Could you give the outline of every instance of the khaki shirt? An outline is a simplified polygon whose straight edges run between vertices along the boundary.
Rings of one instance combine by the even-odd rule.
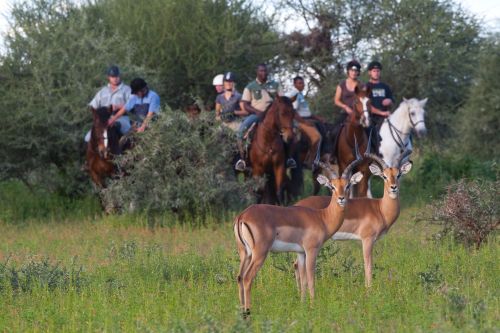
[[[256,79],[247,85],[244,90],[241,100],[245,102],[250,102],[251,106],[258,110],[262,112],[266,111],[270,104],[272,104],[275,95],[283,96],[283,92],[281,86],[275,81],[269,81],[262,83]]]

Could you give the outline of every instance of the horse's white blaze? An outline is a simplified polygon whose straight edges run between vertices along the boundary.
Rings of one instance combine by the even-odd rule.
[[[301,253],[305,252],[303,248],[303,247],[296,243],[283,242],[283,241],[278,240],[274,240],[273,245],[272,243],[271,251],[276,252],[297,252]]]
[[[337,232],[332,236],[332,240],[361,240],[361,238],[357,235],[352,233],[342,232]]]
[[[103,131],[104,145],[106,149],[108,146],[108,133],[107,129]]]
[[[364,120],[363,126],[365,127],[369,127],[370,125],[370,120],[368,108],[368,103],[369,99],[368,97],[364,97],[360,99],[360,100],[363,106]]]

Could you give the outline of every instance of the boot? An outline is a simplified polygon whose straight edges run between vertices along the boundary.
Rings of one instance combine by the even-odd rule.
[[[243,141],[240,139],[238,139],[237,144],[240,156],[240,159],[236,162],[235,167],[236,170],[241,171],[245,171],[246,167],[245,158],[246,160],[245,154],[245,150],[243,145]]]

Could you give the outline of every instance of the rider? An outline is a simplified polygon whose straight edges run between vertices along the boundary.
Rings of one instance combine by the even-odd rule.
[[[223,80],[224,75],[222,74],[218,74],[213,78],[213,82],[212,83],[218,95],[224,91]]]
[[[369,81],[366,85],[371,88],[370,98],[371,102],[371,120],[373,125],[372,127],[375,131],[376,135],[372,135],[372,140],[373,146],[378,153],[378,147],[380,142],[378,133],[383,122],[392,113],[388,112],[393,104],[393,95],[390,87],[386,84],[380,81],[382,66],[380,62],[376,61],[371,61],[368,66]]]
[[[272,103],[276,94],[282,96],[283,94],[281,86],[274,80],[268,81],[268,73],[266,64],[259,64],[256,71],[257,75],[256,79],[248,84],[244,89],[240,105],[242,110],[245,110],[249,115],[243,121],[237,133],[237,142],[241,158],[235,163],[235,170],[244,171],[246,167],[245,158],[245,150],[243,146],[243,137],[245,132],[251,127],[253,123],[257,122],[264,117],[265,112]],[[292,158],[287,158],[287,167],[292,168],[296,167],[296,161]]]
[[[112,105],[113,112],[115,112],[124,106],[127,101],[130,97],[131,91],[130,87],[121,82],[119,66],[111,65],[106,72],[108,81],[107,85],[100,89],[89,104],[89,107],[96,109],[103,107],[108,107]],[[125,134],[130,128],[130,122],[127,116],[121,118],[119,122],[121,134]],[[86,143],[90,141],[91,132],[89,131],[85,137]]]
[[[160,99],[157,93],[149,89],[149,88],[145,80],[141,78],[136,78],[131,81],[130,87],[131,85],[132,94],[126,104],[114,115],[109,119],[108,124],[110,126],[121,118],[126,113],[133,114],[136,118],[138,127],[136,132],[143,132],[146,128],[153,117],[153,116],[158,114],[160,110]]]
[[[355,93],[355,89],[358,84],[360,84],[359,78],[361,67],[358,61],[352,60],[347,63],[346,69],[347,73],[347,78],[341,82],[336,88],[336,92],[334,98],[334,104],[342,109],[340,118],[338,122],[342,122],[350,115],[354,112],[352,108],[356,97]]]
[[[217,96],[215,105],[216,115],[216,120],[224,122],[222,123],[235,131],[236,131],[240,125],[242,116],[249,115],[246,111],[241,110],[240,102],[242,96],[235,88],[235,75],[231,72],[224,73],[223,84],[224,91]]]
[[[322,136],[318,128],[323,129],[322,121],[318,118],[313,116],[310,110],[309,105],[303,94],[303,91],[305,87],[304,79],[300,76],[296,76],[293,80],[294,88],[286,95],[292,100],[294,108],[296,112],[296,117],[300,131],[307,137],[311,145],[308,157],[305,163],[311,167],[319,162]]]

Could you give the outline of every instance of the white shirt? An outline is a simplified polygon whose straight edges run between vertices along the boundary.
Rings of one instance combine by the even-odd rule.
[[[296,96],[296,100],[292,103],[294,108],[301,117],[311,117],[312,115],[307,102],[303,94],[299,90],[294,87],[288,94],[287,92],[287,97],[292,98]]]

